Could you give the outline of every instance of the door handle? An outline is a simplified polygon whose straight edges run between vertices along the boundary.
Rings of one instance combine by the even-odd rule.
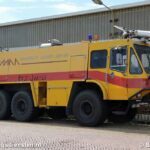
[[[110,76],[112,79],[116,76],[115,75],[113,71],[110,75]]]

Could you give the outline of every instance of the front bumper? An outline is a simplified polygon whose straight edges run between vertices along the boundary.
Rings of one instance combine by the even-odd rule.
[[[141,102],[145,102],[150,103],[150,88],[144,88],[129,98],[129,100],[140,100]]]

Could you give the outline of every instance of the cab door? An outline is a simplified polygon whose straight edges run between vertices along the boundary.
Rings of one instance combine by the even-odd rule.
[[[107,81],[108,83],[108,96],[109,100],[126,100],[128,99],[127,80],[127,65],[128,51],[128,47],[126,46],[117,46],[119,47],[115,47],[111,49],[110,50],[110,63],[108,69]]]
[[[106,49],[101,49],[97,50],[93,49],[92,51],[91,49],[90,58],[90,62],[91,60],[88,73],[88,78],[89,80],[93,80],[97,82],[102,86],[100,87],[104,89],[103,90],[107,91],[107,73],[108,57],[108,50]],[[104,94],[106,94],[105,92]]]
[[[128,79],[128,98],[131,99],[138,99],[138,98],[140,99],[141,97],[136,97],[139,95],[141,94],[137,94],[145,87],[145,80],[147,77],[147,76],[143,70],[142,67],[142,65],[139,59],[137,54],[135,52],[133,48],[130,48],[129,64],[129,67],[128,72],[129,70]],[[143,58],[144,61],[146,61],[146,58]]]

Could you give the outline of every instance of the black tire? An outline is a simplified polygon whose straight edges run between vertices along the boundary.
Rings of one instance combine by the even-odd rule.
[[[37,118],[37,114],[38,110],[37,112],[38,109],[35,108],[33,102],[33,100],[31,94],[27,93],[29,92],[24,91],[20,91],[16,93],[13,97],[11,105],[11,108],[13,116],[17,121],[21,121],[23,122],[30,121],[36,118]]]
[[[80,124],[84,126],[96,126],[100,124],[103,124],[106,118],[108,111],[107,112],[107,107],[106,103],[102,100],[101,96],[100,96],[95,92],[91,90],[85,90],[78,94],[78,95],[75,99],[74,103],[73,104],[73,113],[75,117],[79,123]]]
[[[127,123],[133,120],[135,117],[137,113],[137,109],[133,108],[135,109],[129,109],[128,113],[123,115],[117,115],[112,113],[108,118],[109,121],[115,123],[124,124],[122,123]]]
[[[8,119],[11,115],[11,98],[8,93],[4,91],[0,91],[0,120]]]
[[[47,109],[47,113],[49,117],[56,120],[65,119],[67,118],[66,112],[66,108],[52,108],[48,110]]]

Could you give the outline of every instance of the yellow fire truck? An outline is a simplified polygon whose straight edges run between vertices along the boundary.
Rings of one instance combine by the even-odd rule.
[[[93,41],[83,42],[77,44],[63,45],[54,39],[50,44],[44,44],[39,48],[34,48],[16,51],[2,51],[0,54],[0,119],[7,119],[12,115],[17,121],[30,121],[39,115],[40,110],[45,109],[51,118],[62,118],[72,114],[81,125],[90,126],[96,126],[103,123],[107,119],[108,119],[114,122],[124,122],[132,120],[136,113],[136,107],[140,104],[149,102],[150,98],[150,55],[149,32],[141,31],[127,31],[121,28],[124,32],[124,39],[120,39],[105,41]]]

